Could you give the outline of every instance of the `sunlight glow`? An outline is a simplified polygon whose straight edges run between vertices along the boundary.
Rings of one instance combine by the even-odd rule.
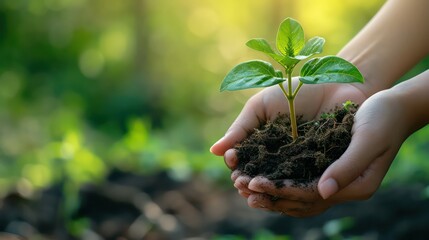
[[[100,41],[100,48],[107,61],[108,60],[119,61],[124,59],[130,52],[131,43],[130,34],[127,26],[120,25],[120,26],[115,27],[103,34]]]
[[[98,76],[103,70],[105,59],[101,52],[95,49],[91,49],[84,51],[81,55],[79,59],[79,66],[81,71],[84,76],[90,78],[94,78]]]
[[[207,8],[198,8],[193,10],[193,11],[189,17],[187,23],[190,30],[193,33],[197,36],[204,38],[204,37],[208,37],[214,33],[219,27],[220,24],[219,17],[216,13],[216,12],[211,9]]]

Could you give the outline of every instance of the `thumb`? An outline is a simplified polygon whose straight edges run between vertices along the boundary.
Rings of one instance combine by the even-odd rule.
[[[265,116],[260,106],[258,101],[250,101],[253,99],[250,99],[239,115],[230,127],[226,133],[225,136],[220,139],[210,148],[210,152],[216,155],[220,156],[224,155],[226,151],[232,148],[239,142],[249,135],[254,129],[260,126],[261,120],[265,121]]]
[[[377,135],[376,137],[373,130],[367,128],[361,129],[353,134],[350,145],[341,157],[327,168],[320,179],[318,185],[318,190],[323,199],[326,199],[346,187],[365,172],[365,171],[377,158],[385,153],[387,149],[380,144],[384,142]]]

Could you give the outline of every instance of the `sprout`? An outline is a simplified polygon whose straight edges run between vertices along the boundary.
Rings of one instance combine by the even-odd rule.
[[[295,67],[298,63],[309,58],[314,55],[322,52],[325,41],[322,37],[314,37],[305,42],[303,29],[297,21],[291,18],[287,18],[281,23],[277,34],[276,43],[277,51],[274,51],[265,39],[252,39],[245,44],[253,49],[264,53],[272,58],[283,67],[286,78],[283,77],[283,72],[275,69],[269,62],[258,60],[253,60],[241,63],[234,67],[225,77],[221,85],[220,91],[232,91],[253,88],[267,87],[277,84],[281,89],[288,103],[290,120],[292,132],[292,138],[296,139],[298,135],[294,102],[299,91],[303,84],[340,83],[351,83],[356,82],[363,83],[364,79],[362,75],[354,65],[346,60],[336,56],[328,56],[317,58],[312,58],[303,65],[300,71],[299,82],[295,89],[293,89],[292,82],[292,74]],[[352,103],[345,102],[344,109],[349,108]],[[285,88],[283,82],[287,83]]]

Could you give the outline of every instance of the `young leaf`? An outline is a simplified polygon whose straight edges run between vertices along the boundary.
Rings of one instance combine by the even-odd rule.
[[[299,60],[295,59],[296,58],[281,55],[274,52],[274,51],[265,39],[262,39],[258,38],[256,39],[252,39],[250,40],[245,44],[249,47],[253,49],[264,53],[271,57],[280,64],[285,67],[289,66],[293,66],[299,62]]]
[[[279,61],[278,61],[283,67],[288,68],[292,68],[298,63],[299,63],[300,60],[294,57],[291,57],[285,56]]]
[[[325,42],[325,39],[320,37],[314,37],[310,39],[301,50],[296,58],[300,60],[303,60],[315,54],[321,53],[323,51],[323,47]]]
[[[335,56],[327,56],[320,58],[315,58],[305,63],[301,70],[300,76],[299,80],[304,83],[308,84],[329,83],[347,83],[358,82],[363,83],[364,79],[362,75],[359,71],[354,65],[347,61],[339,57]]]
[[[285,81],[273,67],[270,63],[264,61],[256,60],[244,62],[234,67],[227,75],[224,79],[221,85],[220,91],[224,91],[227,90],[231,91],[251,88],[266,87],[274,85]]]
[[[290,57],[294,57],[299,54],[299,53],[304,46],[305,42],[304,37],[304,32],[300,24],[295,20],[291,18],[286,18],[281,24],[278,30],[276,43],[279,51],[284,55]]]
[[[283,78],[283,72],[279,70],[275,70],[276,76],[279,78]]]
[[[269,44],[265,39],[257,38],[256,39],[252,39],[247,42],[246,45],[251,48],[253,49],[264,53],[271,57],[278,62],[281,63],[283,56],[279,54],[275,53]]]
[[[263,52],[269,54],[273,54],[275,53],[269,44],[265,39],[259,38],[249,40],[246,44],[247,46],[255,50]]]
[[[277,59],[273,57],[278,62],[283,66],[287,68],[288,67],[292,67],[296,65],[299,61],[306,59],[311,56],[322,52],[325,41],[323,38],[319,37],[314,37],[308,41],[300,51],[298,55],[294,57],[284,56],[282,59],[278,60]]]

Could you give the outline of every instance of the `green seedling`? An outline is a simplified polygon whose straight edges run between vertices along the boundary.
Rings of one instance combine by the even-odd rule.
[[[322,52],[325,42],[324,38],[318,37],[313,37],[305,43],[303,27],[297,21],[291,18],[287,18],[281,23],[277,33],[276,42],[277,51],[274,50],[265,39],[258,38],[249,40],[246,44],[250,48],[264,53],[275,60],[283,67],[286,78],[283,77],[283,72],[275,69],[269,62],[258,60],[253,60],[241,63],[234,67],[227,75],[222,82],[220,90],[223,91],[227,90],[232,91],[253,88],[267,87],[278,84],[288,102],[290,120],[293,140],[298,137],[297,124],[294,103],[296,97],[303,84],[342,83],[364,82],[364,78],[357,68],[351,63],[337,56],[327,56],[308,60],[301,68],[298,84],[294,89],[292,83],[292,74],[294,69],[298,63],[309,58],[314,55]]]
[[[322,113],[320,116],[321,119],[335,119],[336,116],[335,113]]]
[[[348,112],[350,112],[351,108],[356,107],[356,104],[350,100],[348,100],[341,105],[343,105],[343,109],[344,109]]]

